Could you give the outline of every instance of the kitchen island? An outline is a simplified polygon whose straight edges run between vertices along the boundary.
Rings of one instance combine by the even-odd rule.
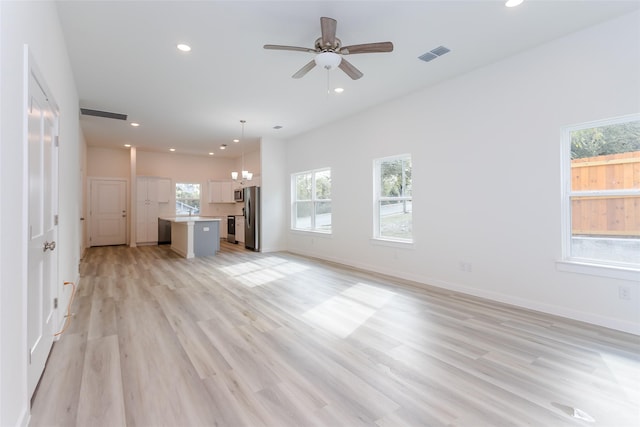
[[[202,256],[214,256],[220,249],[220,238],[219,231],[221,218],[194,216],[179,217],[159,218],[171,222],[171,249],[175,252],[186,258],[192,258]]]

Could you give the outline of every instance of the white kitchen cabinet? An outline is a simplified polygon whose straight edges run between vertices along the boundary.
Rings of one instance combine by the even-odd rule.
[[[158,225],[159,203],[168,203],[170,200],[170,180],[165,178],[143,177],[137,177],[136,182],[136,243],[153,243],[158,241]]]
[[[245,220],[244,216],[236,216],[235,232],[236,240],[243,243],[245,240],[244,235],[245,237]]]
[[[165,178],[158,178],[157,181],[158,190],[157,191],[158,203],[169,203],[171,200],[172,190],[171,183],[171,179]]]
[[[208,203],[234,203],[233,185],[232,181],[209,181],[209,194]]]

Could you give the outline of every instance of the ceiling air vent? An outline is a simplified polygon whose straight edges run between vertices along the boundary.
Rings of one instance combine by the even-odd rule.
[[[435,48],[430,51],[425,53],[417,58],[421,60],[427,62],[431,61],[451,51],[447,48],[443,46],[438,46],[440,47]]]
[[[81,108],[80,110],[82,115],[84,115],[100,117],[119,120],[127,120],[127,115],[125,114],[116,113],[96,110]]]

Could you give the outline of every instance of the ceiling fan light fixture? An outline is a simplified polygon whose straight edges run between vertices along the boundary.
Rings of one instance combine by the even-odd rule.
[[[507,0],[505,4],[506,7],[515,7],[523,3],[523,0]]]
[[[336,68],[341,63],[342,59],[340,55],[334,52],[329,51],[325,51],[318,54],[315,58],[315,63],[319,66],[325,69],[330,70]]]

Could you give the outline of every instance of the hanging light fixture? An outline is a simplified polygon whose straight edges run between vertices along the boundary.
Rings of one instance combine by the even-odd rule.
[[[241,172],[240,176],[242,180],[240,184],[244,184],[244,180],[251,181],[254,174],[245,169],[244,160],[244,126],[246,122],[245,120],[240,120],[241,126],[241,137],[239,141],[242,146],[242,151]],[[231,174],[233,181],[237,181],[239,177],[239,173],[234,170]]]
[[[334,52],[330,51],[324,51],[316,55],[314,59],[316,64],[317,65],[328,70],[332,70],[339,66],[343,58],[338,54]]]

